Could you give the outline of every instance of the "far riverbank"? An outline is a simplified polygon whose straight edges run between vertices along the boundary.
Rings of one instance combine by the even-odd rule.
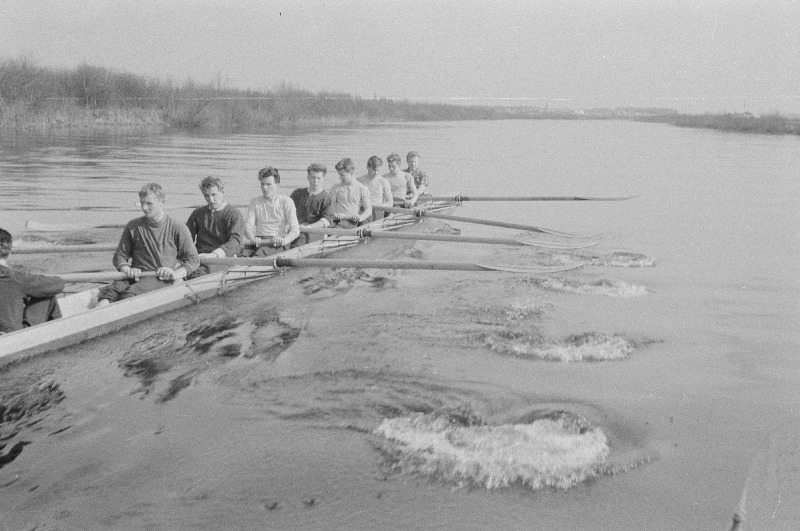
[[[735,132],[767,134],[800,134],[800,119],[773,114],[758,117],[749,113],[688,115],[661,108],[630,108],[573,110],[515,106],[458,105],[374,97],[368,98],[335,92],[314,93],[283,83],[273,90],[241,90],[212,84],[199,85],[189,80],[180,85],[86,64],[67,70],[43,68],[26,59],[9,59],[0,62],[0,130],[30,130],[43,131],[68,128],[82,129],[141,126],[182,131],[198,131],[214,133],[258,133],[315,128],[327,128],[387,123],[522,119],[527,120],[624,120],[667,123],[682,127],[704,128]]]
[[[636,119],[641,121],[667,123],[681,127],[701,128],[744,133],[751,133],[775,135],[800,135],[800,119],[784,117],[777,113],[761,116],[757,116],[746,112],[742,113],[705,114],[699,115],[678,114],[644,117]]]

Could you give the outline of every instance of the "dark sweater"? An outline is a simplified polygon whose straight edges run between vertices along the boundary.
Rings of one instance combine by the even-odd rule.
[[[186,224],[192,236],[195,240],[196,248],[199,253],[210,253],[221,247],[227,257],[237,255],[242,247],[244,219],[241,213],[234,207],[227,205],[220,212],[213,212],[209,206],[200,207],[194,210],[189,217]]]
[[[166,215],[160,223],[153,223],[144,216],[132,220],[126,225],[113,258],[113,264],[116,269],[130,260],[130,265],[143,271],[156,271],[161,267],[174,268],[183,266],[189,275],[198,268],[201,263],[187,226]]]
[[[46,276],[31,274],[19,271],[0,265],[0,332],[6,333],[23,329],[23,314],[27,297],[43,299],[55,296],[63,291],[65,284],[61,278],[52,276]]]

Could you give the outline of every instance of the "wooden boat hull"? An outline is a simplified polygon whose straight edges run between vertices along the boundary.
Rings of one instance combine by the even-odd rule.
[[[59,302],[64,317],[53,321],[0,336],[0,366],[11,361],[64,348],[117,330],[160,314],[195,303],[257,280],[262,280],[280,274],[280,270],[272,266],[237,266],[224,271],[220,271],[115,303],[102,308],[90,309],[96,301],[97,287],[65,296]],[[359,244],[362,240],[356,236],[332,236],[279,254],[288,258],[317,257]],[[392,230],[418,222],[420,218],[410,215],[393,215],[366,225],[373,231]],[[426,209],[441,210],[455,206],[447,202],[435,202],[426,205]]]

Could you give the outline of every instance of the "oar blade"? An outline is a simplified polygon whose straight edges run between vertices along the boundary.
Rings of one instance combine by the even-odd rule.
[[[601,243],[602,239],[592,242],[573,244],[564,244],[548,242],[538,242],[527,240],[515,239],[520,245],[559,250],[576,250],[595,246]]]
[[[561,266],[521,266],[505,264],[490,264],[478,263],[478,265],[488,270],[531,275],[549,274],[573,270],[584,266],[584,263]]]

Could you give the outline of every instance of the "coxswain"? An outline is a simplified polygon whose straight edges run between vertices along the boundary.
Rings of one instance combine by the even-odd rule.
[[[13,243],[12,235],[4,229],[0,229],[0,334],[7,333],[62,317],[56,298],[64,289],[65,283],[60,277],[31,274],[10,268],[7,262],[12,249]]]

